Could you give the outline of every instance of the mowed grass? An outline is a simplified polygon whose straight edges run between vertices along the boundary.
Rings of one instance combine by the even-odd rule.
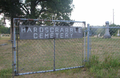
[[[12,61],[11,62],[12,58],[12,45],[10,41],[7,40],[11,40],[9,38],[5,38],[1,39],[0,37],[0,45],[2,44],[6,44],[8,45],[0,46],[0,47],[0,70],[7,67],[8,69],[11,65]]]
[[[120,55],[120,37],[113,37],[109,39],[97,38],[93,38],[92,36],[91,41],[91,55],[95,55],[100,58],[98,59],[102,61],[106,58],[104,57],[111,56],[113,58],[118,58]]]
[[[12,77],[12,45],[10,41],[9,42],[10,38],[0,38],[0,45],[5,44],[6,44],[8,45],[0,46],[0,78],[7,78]]]
[[[85,63],[87,64],[86,67],[91,75],[92,75],[96,78],[120,78],[120,37],[113,37],[109,39],[97,38],[92,37],[90,38],[91,40],[91,54],[90,61],[89,63]]]
[[[120,64],[119,66],[120,58],[120,38],[118,37],[114,37],[110,39],[95,38],[91,37],[91,60],[90,58],[91,63],[84,68],[68,70],[53,72],[48,73],[36,74],[20,76],[16,76],[15,78],[39,78],[74,78],[72,77],[79,78],[90,78],[92,77],[99,78],[97,77],[101,78],[105,77],[110,78],[115,78],[113,77],[119,78],[120,74]],[[20,40],[18,41],[18,45],[19,47],[17,48],[18,52],[18,65],[19,73],[30,72],[34,71],[49,70],[53,69],[54,47],[53,45],[54,45],[53,39],[49,39],[51,40]],[[55,52],[56,57],[55,64],[57,69],[60,68],[76,66],[80,66],[83,65],[83,48],[84,40],[82,39],[57,39],[55,42],[56,45],[54,46],[56,47]],[[0,68],[0,72],[1,78],[9,78],[13,76],[11,75],[12,69],[12,48],[11,50],[12,45],[8,40],[10,39],[0,39],[0,43],[2,44],[4,43],[8,43],[8,45],[2,46],[0,46]],[[107,76],[104,75],[106,74]]]

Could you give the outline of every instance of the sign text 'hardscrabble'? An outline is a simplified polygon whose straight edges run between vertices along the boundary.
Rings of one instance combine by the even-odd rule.
[[[82,38],[83,36],[83,32],[81,27],[76,27],[62,26],[21,26],[19,27],[20,31],[19,29],[20,35],[20,39],[51,39],[55,38],[59,39],[74,38]]]

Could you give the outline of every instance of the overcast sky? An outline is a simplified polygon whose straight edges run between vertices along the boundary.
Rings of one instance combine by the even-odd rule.
[[[120,0],[73,0],[73,5],[74,3],[75,7],[72,13],[71,19],[78,21],[85,21],[91,25],[104,25],[105,23],[105,21],[110,21],[108,22],[113,23],[113,8],[114,10],[114,22],[115,24],[119,24],[120,26]]]
[[[76,21],[85,21],[91,25],[105,25],[105,22],[108,21],[109,21],[111,25],[113,22],[113,8],[114,10],[114,22],[115,24],[119,24],[120,26],[120,0],[73,0],[73,5],[74,3],[75,7],[72,13],[71,18],[72,19]],[[8,22],[7,20],[6,22]]]

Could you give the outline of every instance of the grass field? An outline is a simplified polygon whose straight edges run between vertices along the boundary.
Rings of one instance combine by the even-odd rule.
[[[90,63],[86,63],[85,67],[83,68],[74,69],[61,71],[45,73],[37,74],[26,75],[20,76],[15,76],[15,78],[58,78],[104,78],[119,78],[120,76],[120,52],[120,38],[118,37],[114,37],[110,39],[95,38],[91,37],[91,56]],[[19,73],[29,72],[34,71],[46,70],[53,69],[53,56],[54,48],[53,44],[54,44],[52,39],[50,40],[20,40],[18,41],[18,45],[19,47],[17,48],[18,52],[18,65]],[[60,68],[76,66],[82,66],[83,64],[83,52],[84,54],[83,46],[84,42],[83,39],[65,39],[59,40],[59,39],[55,41],[56,45],[55,53],[56,57],[56,67],[57,69]],[[8,43],[6,44],[8,45],[0,46],[0,77],[3,78],[8,78],[12,77],[11,72],[12,74],[12,50],[12,46],[11,42],[7,41],[10,39],[8,38],[4,38],[0,39],[0,44]]]
[[[113,37],[110,39],[96,38],[91,38],[91,49],[92,47],[91,51],[91,55],[97,55],[95,56],[99,57],[100,60],[104,60],[104,58],[108,56],[112,56],[114,58],[118,58],[120,55],[120,37]]]

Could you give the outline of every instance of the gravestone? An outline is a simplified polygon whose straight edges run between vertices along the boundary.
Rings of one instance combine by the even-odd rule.
[[[120,36],[119,31],[118,29],[118,33],[117,36]]]
[[[111,36],[109,32],[109,22],[107,20],[106,25],[105,33],[103,37],[104,38],[111,38]]]

